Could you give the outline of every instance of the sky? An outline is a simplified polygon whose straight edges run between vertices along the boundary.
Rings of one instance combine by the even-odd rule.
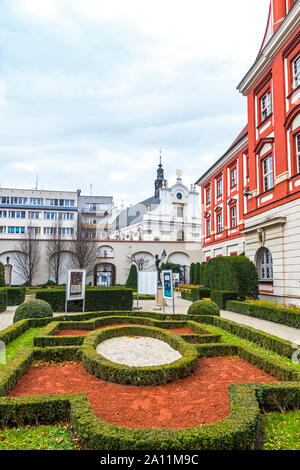
[[[270,0],[216,0],[212,1],[194,0],[0,0],[0,184],[2,188],[34,188],[38,177],[39,188],[53,190],[82,190],[82,194],[93,195],[114,196],[116,205],[134,203],[152,195],[160,147],[168,185],[175,183],[177,168],[183,171],[183,183],[190,186],[225,152],[247,122],[246,99],[235,89],[256,58],[265,32]]]

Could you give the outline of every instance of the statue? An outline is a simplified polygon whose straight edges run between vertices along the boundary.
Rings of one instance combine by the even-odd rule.
[[[158,257],[160,256],[156,254],[155,257],[155,263],[158,274],[158,280],[159,286],[161,283],[161,274],[160,263],[166,258],[167,254],[165,250],[163,250],[161,257],[161,258]]]

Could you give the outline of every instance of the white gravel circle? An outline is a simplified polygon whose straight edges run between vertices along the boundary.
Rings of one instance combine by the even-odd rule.
[[[126,337],[118,337],[103,341],[97,347],[96,352],[109,360],[116,363],[134,367],[138,367],[155,366],[172,363],[182,357],[180,353],[169,346],[166,342],[149,337]]]

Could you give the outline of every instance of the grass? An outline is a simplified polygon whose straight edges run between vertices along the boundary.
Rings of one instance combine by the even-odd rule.
[[[11,342],[6,346],[6,361],[8,361],[12,359],[14,355],[18,352],[20,348],[25,347],[30,347],[28,348],[34,347],[33,338],[43,329],[41,328],[33,328],[28,330],[24,333]],[[0,368],[3,367],[3,364],[0,364]]]
[[[300,450],[300,410],[295,412],[282,413],[271,413],[264,415],[262,419],[263,437],[263,450]]]
[[[68,430],[68,426],[60,425],[58,426],[42,426],[34,427],[16,428],[0,430],[0,450],[76,450],[76,445],[72,436]]]
[[[255,350],[259,351],[266,355],[267,357],[282,361],[286,364],[295,368],[295,370],[300,370],[300,364],[295,364],[291,360],[276,353],[265,349],[256,344],[252,342],[238,337],[220,328],[209,325],[205,325],[214,333],[222,335],[221,340],[222,343],[229,344],[245,345],[249,346]]]

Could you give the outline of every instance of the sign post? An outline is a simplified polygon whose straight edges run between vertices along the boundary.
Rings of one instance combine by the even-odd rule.
[[[69,270],[68,275],[66,291],[65,309],[65,313],[67,313],[67,307],[68,301],[77,300],[83,300],[83,313],[85,310],[85,299],[86,277],[86,270]]]
[[[157,291],[158,276],[158,272],[156,271],[138,271],[137,300],[137,306],[138,308],[139,296],[140,295],[156,295]]]
[[[164,270],[166,271],[162,271],[162,282],[163,296],[163,300],[166,299],[172,299],[173,311],[173,315],[175,312],[174,296],[173,279],[173,274],[172,270]],[[163,303],[163,313],[164,311],[164,301]]]

